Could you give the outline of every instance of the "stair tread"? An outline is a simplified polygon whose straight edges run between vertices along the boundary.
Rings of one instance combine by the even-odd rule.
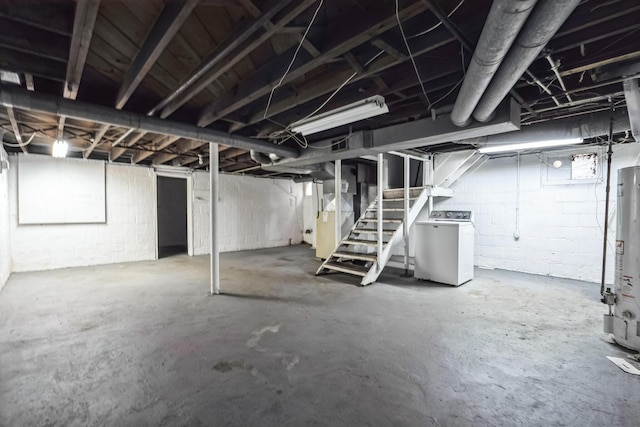
[[[369,245],[367,246],[373,245],[377,246],[378,242],[375,240],[370,240],[350,239],[346,239],[341,242],[341,244],[354,245]],[[387,242],[383,242],[383,244],[385,243]]]
[[[386,202],[395,202],[404,201],[404,198],[384,198],[383,196],[383,201]],[[410,201],[414,201],[417,200],[417,197],[410,197],[409,199]],[[377,204],[377,200],[373,202]]]
[[[361,233],[377,234],[377,229],[369,228],[357,228],[352,230],[352,232]],[[394,230],[383,230],[383,234],[393,235],[392,234],[396,231]]]
[[[362,277],[366,276],[369,268],[356,266],[351,264],[347,264],[338,262],[328,262],[324,264],[324,268],[331,270],[343,272],[344,273],[356,275]]]
[[[384,208],[381,210],[385,211],[394,212],[403,212],[404,210],[404,208]],[[378,210],[377,207],[371,207],[366,210],[370,211],[376,211]]]
[[[377,255],[373,254],[344,251],[339,251],[341,252],[336,252],[332,255],[337,258],[348,258],[364,260],[371,261],[373,262],[377,261]]]
[[[382,221],[384,222],[401,223],[405,220],[401,219],[395,219],[383,218]],[[379,218],[373,217],[369,218],[361,218],[360,221],[365,222],[377,222]]]

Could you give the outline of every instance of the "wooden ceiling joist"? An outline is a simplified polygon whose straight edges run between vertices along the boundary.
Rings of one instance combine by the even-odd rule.
[[[16,139],[17,143],[20,147],[24,153],[28,153],[28,149],[24,143],[18,123],[13,108],[7,106],[7,111],[11,126]]]
[[[188,76],[181,80],[177,87],[159,104],[150,112],[154,114],[182,94],[202,76],[225,59],[230,53],[253,35],[268,20],[293,0],[273,0],[275,1],[268,10],[258,18],[239,26],[206,58],[202,62],[196,69],[190,72]]]
[[[126,73],[117,96],[115,107],[119,109],[123,108],[135,90],[142,81],[151,68],[197,5],[199,0],[180,0],[167,2],[164,8],[147,37],[142,47],[136,56]]]
[[[247,125],[255,124],[265,119],[287,111],[297,106],[301,105],[333,91],[345,82],[354,72],[349,68],[334,73],[306,88],[299,90],[292,96],[273,102],[265,114],[263,107],[251,112],[247,121]],[[442,27],[414,43],[414,56],[417,57],[451,43],[456,40]],[[401,59],[395,56],[387,55],[379,58],[369,65],[366,70],[358,74],[350,80],[350,84],[354,84],[364,79],[372,77],[388,69],[408,61],[408,56]],[[241,126],[231,126],[230,131],[236,131],[242,128]]]
[[[166,118],[191,99],[219,78],[226,72],[266,41],[291,21],[307,9],[315,0],[300,0],[299,3],[283,16],[271,29],[266,31],[254,40],[249,40],[244,43],[232,51],[226,60],[211,69],[194,83],[184,94],[170,102],[161,112],[161,117]]]
[[[287,84],[332,59],[343,55],[354,48],[397,26],[396,14],[389,14],[388,10],[376,11],[372,9],[372,14],[361,20],[355,21],[349,17],[349,22],[338,22],[326,32],[333,37],[325,43],[328,47],[321,56],[315,57],[305,52],[299,52],[296,62],[283,79],[281,84]],[[205,126],[231,113],[268,94],[279,81],[287,68],[296,48],[295,46],[255,73],[251,78],[247,79],[232,91],[228,92],[206,107],[202,112],[198,121],[198,126]],[[404,20],[417,16],[427,8],[423,3],[417,2],[403,9],[398,13],[399,19]],[[269,75],[269,79],[264,78]]]
[[[78,0],[76,6],[72,37],[70,45],[66,76],[63,91],[64,98],[75,100],[77,96],[81,79],[90,45],[99,8],[100,0]],[[65,118],[60,117],[58,125],[58,138],[63,138],[63,133]]]

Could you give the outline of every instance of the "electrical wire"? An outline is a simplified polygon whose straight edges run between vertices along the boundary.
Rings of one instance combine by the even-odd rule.
[[[275,91],[282,83],[290,71],[305,40],[309,31],[313,24],[323,4],[324,0],[320,0],[319,4],[314,13],[312,18],[303,35],[285,72],[279,81],[272,89],[265,110],[263,118],[266,118],[267,113]]]
[[[436,24],[428,29],[409,37],[409,39],[411,39],[419,37],[425,35],[434,30],[442,25],[441,21]],[[461,0],[455,8],[448,14],[447,13],[447,17],[451,17],[458,9],[464,2],[466,0]]]
[[[399,0],[395,0],[395,7],[396,19],[408,53],[420,85],[422,90],[422,92],[425,97],[427,104],[427,110],[431,110],[431,103],[427,94],[423,83],[421,78],[413,55],[411,51],[406,37],[402,25],[399,14]]]
[[[22,148],[27,146],[32,142],[36,135],[35,131],[31,136],[26,142],[20,143],[11,143],[3,141],[4,135],[4,134],[8,132],[4,129],[3,130],[2,139],[2,143],[5,145],[9,147],[16,148]]]

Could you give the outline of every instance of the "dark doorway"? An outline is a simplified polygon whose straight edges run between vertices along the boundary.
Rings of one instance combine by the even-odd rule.
[[[157,176],[157,210],[158,244],[158,257],[161,258],[178,254],[187,253],[188,249],[187,230],[187,179],[173,178]]]

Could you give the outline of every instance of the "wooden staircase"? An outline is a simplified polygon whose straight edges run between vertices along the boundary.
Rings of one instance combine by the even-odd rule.
[[[356,222],[346,237],[340,242],[335,250],[322,264],[317,271],[316,275],[336,272],[362,277],[360,284],[364,286],[375,282],[391,258],[394,247],[403,242],[404,230],[405,225],[410,228],[430,198],[436,196],[450,196],[452,190],[429,187],[415,187],[409,189],[409,200],[410,204],[408,218],[404,218],[404,189],[390,189],[383,192],[382,236],[378,236],[378,198],[373,202]],[[382,253],[379,260],[377,250],[379,237],[382,239]]]

